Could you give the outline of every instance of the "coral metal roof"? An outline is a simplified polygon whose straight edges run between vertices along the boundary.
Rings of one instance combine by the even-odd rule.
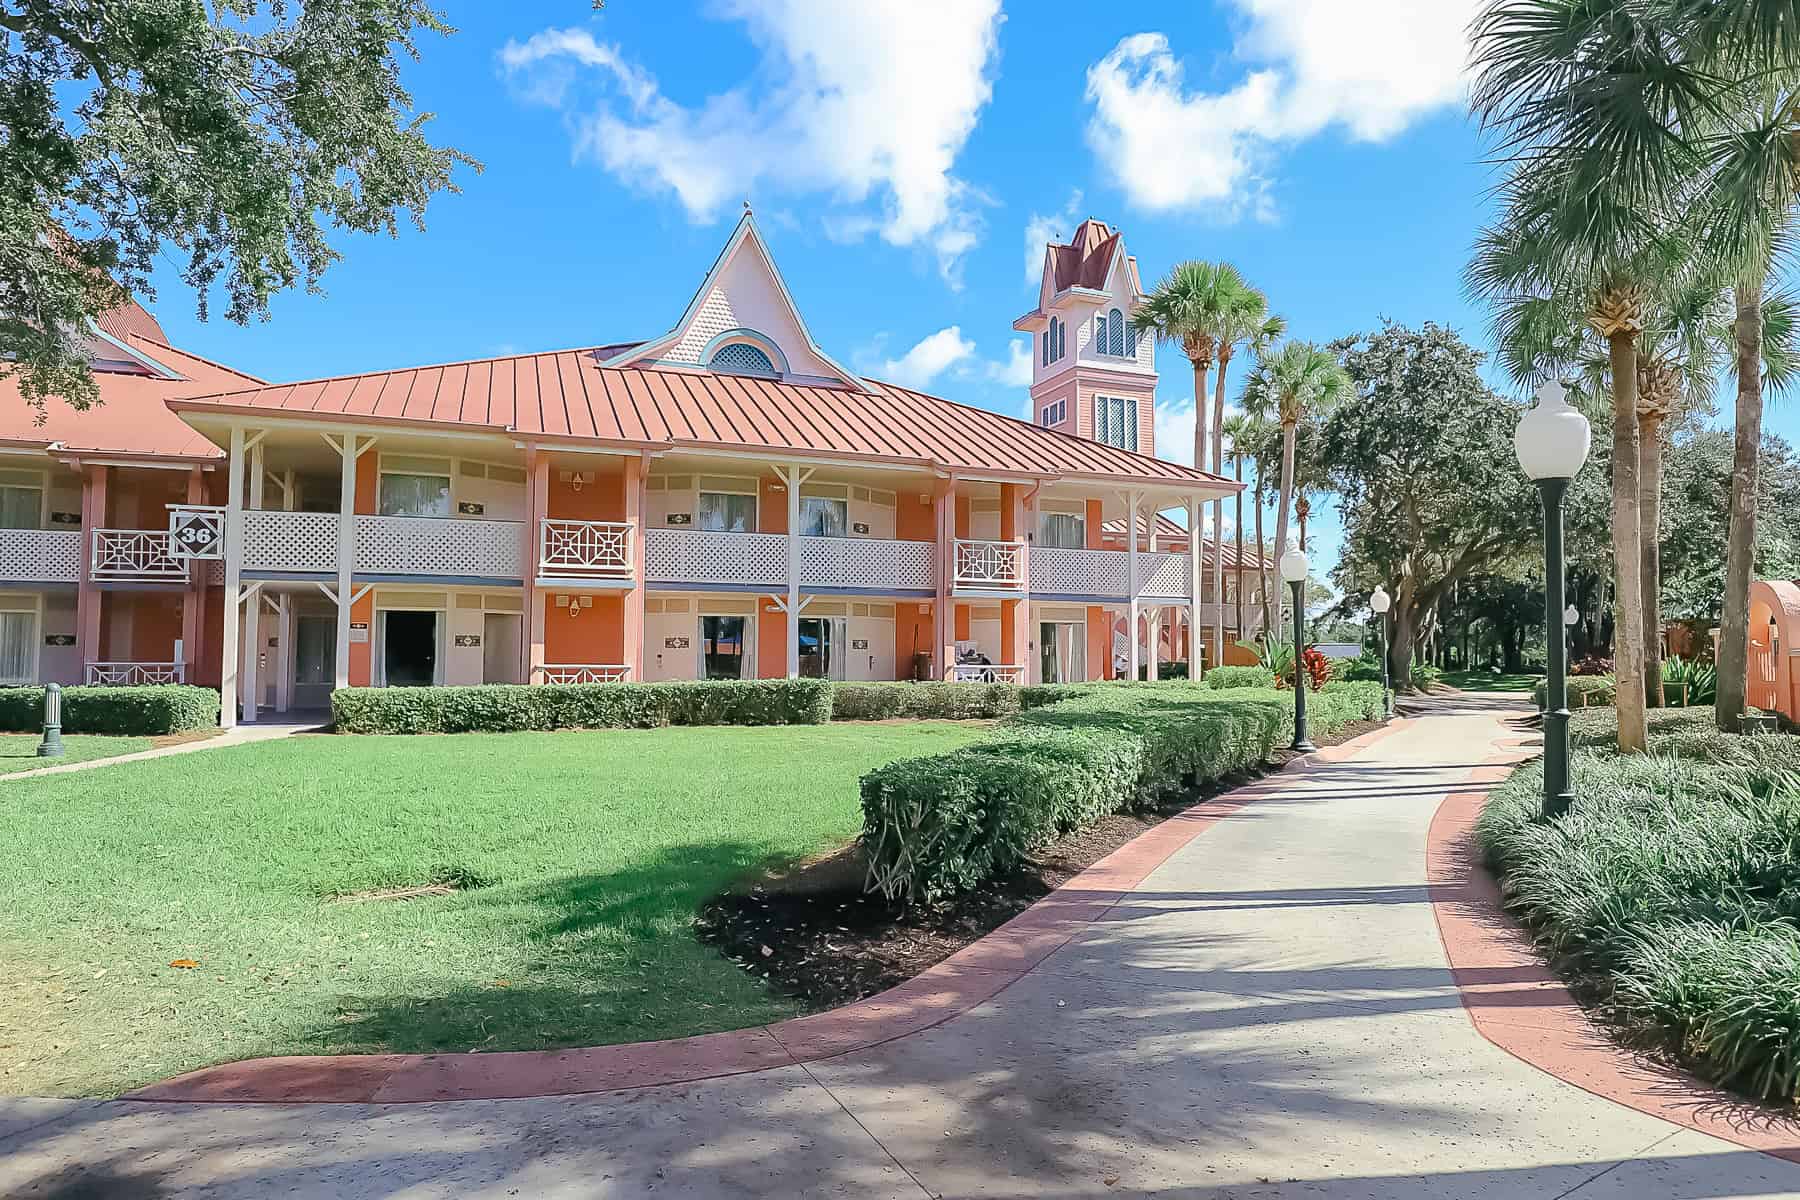
[[[482,426],[528,438],[669,447],[793,450],[935,466],[974,473],[1117,477],[1177,487],[1199,483],[1232,485],[1212,474],[1048,430],[998,414],[889,384],[872,383],[870,392],[701,371],[601,367],[618,346],[521,355],[172,398],[170,407],[189,412],[240,411],[430,425]]]
[[[1186,550],[1187,542],[1187,529],[1164,514],[1157,513],[1158,546],[1162,549]],[[1107,519],[1102,525],[1102,539],[1110,547],[1115,545],[1122,549],[1126,542],[1127,531],[1125,518]],[[1238,569],[1240,561],[1235,539],[1227,535],[1222,546],[1222,559],[1224,566],[1230,569]],[[1256,547],[1247,543],[1243,549],[1242,570],[1256,570],[1259,566]],[[1203,544],[1203,561],[1210,564],[1212,560],[1212,544],[1210,535]],[[1272,558],[1264,557],[1260,565],[1273,569],[1275,565]],[[1140,523],[1140,536],[1144,532]]]
[[[20,393],[15,377],[0,377],[0,444],[46,447],[54,445],[69,455],[84,452],[132,457],[214,459],[223,457],[218,448],[172,413],[165,402],[172,397],[260,381],[122,327],[120,341],[185,377],[171,380],[151,374],[97,372],[101,403],[79,411],[57,398],[45,403],[41,424]]]

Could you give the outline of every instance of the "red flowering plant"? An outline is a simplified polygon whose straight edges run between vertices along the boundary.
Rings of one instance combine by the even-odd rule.
[[[1315,647],[1308,646],[1302,653],[1301,662],[1309,678],[1310,690],[1318,692],[1330,678],[1330,662],[1324,654]]]

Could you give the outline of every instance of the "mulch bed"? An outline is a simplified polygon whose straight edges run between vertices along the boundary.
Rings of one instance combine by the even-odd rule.
[[[696,920],[697,936],[783,994],[799,1000],[810,1012],[833,1008],[879,993],[916,975],[1011,919],[1077,874],[1167,818],[1281,768],[1295,756],[1279,750],[1262,771],[1243,772],[1192,790],[1145,814],[1112,814],[1093,826],[1073,832],[1043,848],[1028,866],[940,906],[904,908],[863,892],[863,867],[855,846],[715,897],[702,905]],[[1382,722],[1358,722],[1317,743],[1334,746],[1380,727]]]

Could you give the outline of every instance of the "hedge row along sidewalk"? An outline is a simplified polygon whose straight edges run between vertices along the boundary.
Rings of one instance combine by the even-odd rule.
[[[334,721],[339,733],[396,734],[533,731],[714,725],[812,725],[828,723],[832,715],[832,684],[816,679],[555,685],[493,685],[408,688],[350,688],[334,690],[331,700]]]
[[[219,693],[214,689],[188,685],[155,685],[126,687],[71,687],[62,689],[62,728],[65,733],[140,736],[159,736],[217,728],[220,714]],[[0,689],[0,731],[35,732],[42,730],[45,687],[8,687]]]
[[[1025,711],[1004,721],[989,740],[952,753],[896,762],[863,778],[864,840],[872,887],[891,900],[929,903],[957,894],[1021,864],[1035,847],[1111,813],[1148,809],[1162,796],[1260,763],[1293,735],[1291,692],[1250,688],[1215,689],[1201,685],[1112,683],[1021,690]],[[1381,714],[1383,697],[1377,683],[1332,683],[1310,697],[1309,719],[1322,735]]]
[[[1713,729],[1710,708],[1652,712],[1650,756],[1621,757],[1615,752],[1616,714],[1607,709],[1574,714],[1574,807],[1565,818],[1540,822],[1542,761],[1523,767],[1493,793],[1476,826],[1477,842],[1501,882],[1504,902],[1525,923],[1574,994],[1633,1041],[1661,1047],[1711,1079],[1760,1099],[1791,1105],[1800,1093],[1800,737],[1725,735]]]

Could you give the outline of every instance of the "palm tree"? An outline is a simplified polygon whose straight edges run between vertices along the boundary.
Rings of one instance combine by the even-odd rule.
[[[1242,483],[1245,461],[1251,457],[1250,448],[1253,420],[1248,414],[1241,412],[1221,420],[1220,426],[1229,442],[1229,451],[1224,455],[1231,461],[1235,481]],[[1246,612],[1243,573],[1245,554],[1243,493],[1241,489],[1235,499],[1234,529],[1235,541],[1235,572],[1237,580],[1235,618],[1239,638],[1245,636],[1245,620]],[[1260,531],[1258,553],[1260,559]],[[1219,549],[1215,546],[1215,559]]]
[[[1224,460],[1223,440],[1226,433],[1225,398],[1228,366],[1237,348],[1244,347],[1259,358],[1286,333],[1286,320],[1280,316],[1269,314],[1266,294],[1246,284],[1235,293],[1224,297],[1216,334],[1217,371],[1214,384],[1212,471],[1223,474]],[[1222,533],[1224,503],[1222,499],[1215,504],[1213,552],[1213,593],[1220,603],[1219,618],[1216,625],[1216,661],[1222,661],[1224,643]],[[1240,562],[1241,570],[1241,497],[1238,515]]]
[[[1301,422],[1324,416],[1353,393],[1353,384],[1339,360],[1328,351],[1310,342],[1290,342],[1260,359],[1255,377],[1245,386],[1244,401],[1245,411],[1278,420],[1281,434],[1281,470],[1273,553],[1277,563],[1285,552],[1288,521],[1295,488],[1297,431]]]
[[[1222,308],[1246,286],[1232,266],[1191,260],[1178,263],[1134,311],[1132,318],[1137,328],[1161,341],[1177,344],[1192,366],[1194,378],[1195,415],[1194,466],[1206,470],[1208,446],[1206,404],[1207,374],[1214,365]]]

